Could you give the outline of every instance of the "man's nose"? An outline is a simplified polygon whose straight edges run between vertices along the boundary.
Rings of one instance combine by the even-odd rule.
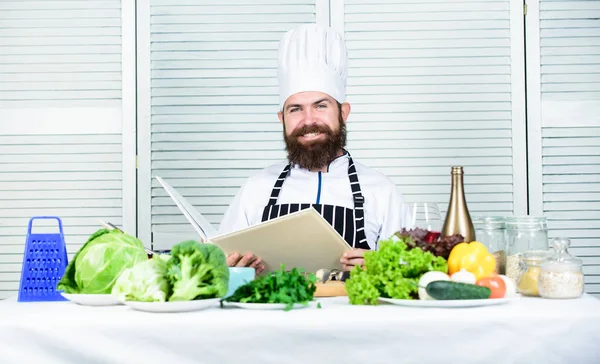
[[[303,111],[303,120],[304,124],[309,125],[316,123],[316,115],[311,108],[304,108]]]

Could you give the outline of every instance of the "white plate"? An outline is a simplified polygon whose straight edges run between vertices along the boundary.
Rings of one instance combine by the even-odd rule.
[[[258,310],[284,310],[287,304],[267,303],[251,303],[229,302],[224,302],[224,306],[231,306],[245,309]],[[317,307],[317,302],[311,301],[306,305],[298,304],[294,304],[293,309],[299,309],[306,308]]]
[[[90,306],[107,306],[118,305],[123,304],[113,296],[109,294],[73,294],[61,293],[61,295],[71,302],[81,305]]]
[[[449,308],[455,308],[476,307],[498,305],[505,304],[516,299],[514,298],[482,299],[470,300],[417,300],[419,299],[412,300],[398,299],[384,298],[380,297],[379,300],[385,302],[396,305],[411,307],[426,307]]]
[[[208,299],[187,301],[161,302],[147,302],[125,301],[124,304],[136,310],[148,312],[164,313],[185,312],[196,311],[212,307],[217,307],[219,304],[220,298],[216,298],[212,299]]]

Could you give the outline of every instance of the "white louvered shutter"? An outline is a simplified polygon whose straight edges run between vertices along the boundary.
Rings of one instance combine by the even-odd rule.
[[[98,222],[100,218],[122,225],[121,50],[121,16],[120,1],[0,1],[0,299],[15,295],[17,291],[28,221],[30,217],[44,215],[59,216],[63,221],[69,257],[73,255],[90,234],[100,227]],[[41,232],[52,231],[45,228]]]
[[[583,259],[587,293],[600,295],[600,1],[557,1],[541,0],[539,6],[539,21],[540,33],[541,107],[541,135],[535,134],[541,141],[533,141],[541,150],[541,167],[540,176],[533,176],[537,184],[531,187],[542,192],[538,195],[542,201],[535,206],[538,211],[548,217],[551,237],[569,237],[572,243],[571,252]]]
[[[444,215],[449,201],[452,165],[464,165],[466,198],[472,215],[510,216],[514,213],[524,213],[526,208],[525,162],[524,123],[524,83],[518,55],[521,50],[523,33],[511,31],[511,9],[513,26],[522,27],[522,4],[510,0],[482,1],[344,0],[343,6],[332,7],[333,26],[344,30],[349,54],[348,98],[352,106],[348,124],[350,150],[358,161],[380,170],[392,179],[409,202],[437,202]]]
[[[283,137],[278,119],[277,58],[278,43],[284,32],[299,24],[317,21],[317,0],[311,0],[214,0],[201,2],[189,0],[151,0],[149,12],[150,30],[150,140],[147,144],[150,149],[151,170],[147,177],[161,176],[182,194],[217,228],[234,195],[247,177],[270,164],[285,159]],[[184,239],[199,239],[191,226],[157,182],[153,179],[139,182],[151,185],[151,216],[142,216],[147,209],[139,208],[141,235],[151,227],[154,249],[167,248]],[[150,198],[141,191],[140,199]]]

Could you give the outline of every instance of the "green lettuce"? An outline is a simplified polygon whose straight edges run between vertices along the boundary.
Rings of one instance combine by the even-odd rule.
[[[380,297],[399,299],[412,299],[418,297],[418,280],[425,272],[432,271],[448,272],[447,261],[442,257],[436,256],[419,248],[411,249],[407,246],[407,237],[400,238],[394,236],[390,239],[380,242],[378,251],[369,251],[364,254],[364,268],[357,266],[353,268],[348,279],[345,284],[350,303],[361,305],[376,305]]]
[[[141,241],[134,237],[118,230],[101,229],[94,233],[75,255],[69,263],[63,276],[57,285],[57,289],[66,293],[85,294],[110,294],[117,279],[124,270],[148,259]]]

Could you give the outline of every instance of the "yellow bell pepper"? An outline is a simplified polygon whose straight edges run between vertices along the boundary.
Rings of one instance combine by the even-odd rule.
[[[487,249],[485,245],[478,241],[474,241],[466,244],[465,242],[457,244],[451,251],[447,262],[449,275],[451,275],[463,269],[474,274],[477,280],[490,276],[495,272],[496,266],[496,262],[494,257]]]

